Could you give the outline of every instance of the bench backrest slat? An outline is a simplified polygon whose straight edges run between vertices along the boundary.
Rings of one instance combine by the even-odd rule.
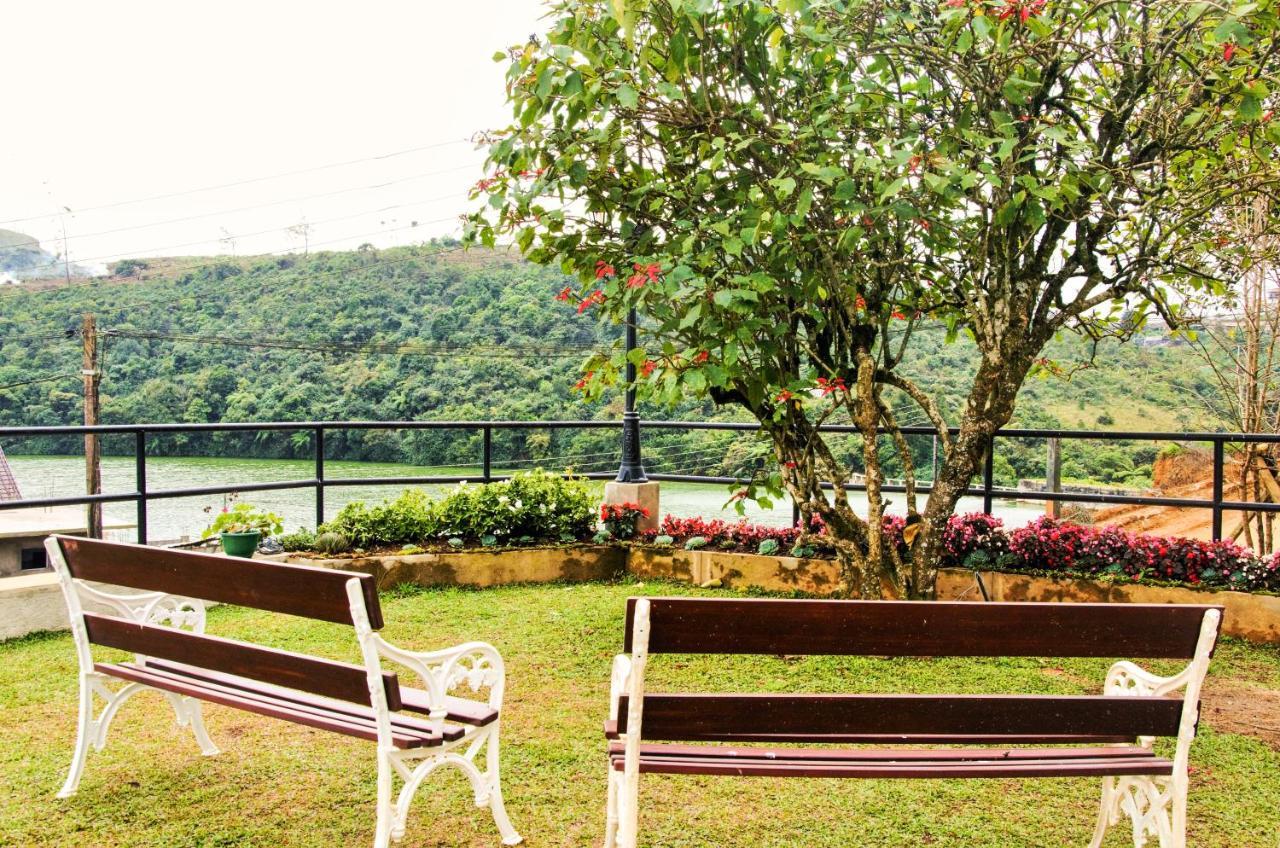
[[[73,578],[115,585],[148,592],[153,591],[350,625],[354,623],[345,584],[354,578],[359,580],[372,629],[384,626],[375,581],[371,575],[294,565],[61,536],[57,538],[70,573]]]
[[[1035,737],[1050,740],[1063,737],[1094,738],[1098,737],[1177,736],[1183,703],[1182,698],[1125,696],[909,695],[644,694],[641,737],[657,741],[821,741],[830,737],[927,736]],[[629,697],[621,696],[618,714],[618,732],[626,731]]]
[[[218,637],[187,632],[167,627],[140,624],[115,617],[86,613],[82,616],[90,643],[182,663],[364,705],[371,705],[368,672],[364,666],[318,658]],[[383,672],[381,676],[389,710],[398,710],[402,707],[398,680],[395,674]]]
[[[907,656],[1011,656],[1162,658],[1191,659],[1194,655],[1204,615],[1212,606],[1115,604],[920,602],[678,598],[650,598],[649,653]],[[628,600],[625,651],[632,652],[634,598]]]

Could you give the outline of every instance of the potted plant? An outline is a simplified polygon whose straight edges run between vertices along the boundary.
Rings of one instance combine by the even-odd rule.
[[[214,535],[218,536],[224,552],[231,556],[251,557],[258,546],[260,540],[283,531],[282,519],[273,513],[263,511],[248,503],[237,503],[232,507],[223,509],[208,528],[203,531],[202,538],[208,539]]]

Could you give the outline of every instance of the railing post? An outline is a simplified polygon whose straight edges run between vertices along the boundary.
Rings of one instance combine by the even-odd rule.
[[[315,469],[316,486],[315,491],[315,505],[316,527],[319,528],[325,521],[325,439],[323,426],[314,427]]]
[[[146,471],[146,430],[137,430],[135,434],[135,490],[137,494],[136,505],[137,543],[144,545],[148,544],[147,482]]]
[[[994,435],[987,439],[987,446],[983,472],[983,512],[988,515],[993,514],[994,445]]]
[[[636,395],[634,385],[636,378],[636,367],[629,357],[630,351],[637,347],[637,335],[636,330],[637,314],[634,308],[628,312],[625,344],[628,357],[625,368],[625,378],[628,384],[624,400],[624,410],[622,426],[622,453],[620,467],[615,480],[621,483],[647,483],[647,477],[643,466],[640,433],[640,418],[635,409]]]
[[[492,476],[492,427],[486,425],[483,429],[483,449],[482,454],[483,478],[486,483],[491,482]]]
[[[1046,492],[1053,494],[1061,492],[1061,474],[1062,462],[1059,438],[1048,438],[1047,443],[1046,468]],[[1054,519],[1061,518],[1062,502],[1050,498],[1046,503],[1046,515]]]
[[[1213,440],[1213,462],[1212,523],[1212,540],[1217,541],[1222,538],[1223,522],[1223,512],[1222,507],[1224,484],[1224,442],[1221,438]]]

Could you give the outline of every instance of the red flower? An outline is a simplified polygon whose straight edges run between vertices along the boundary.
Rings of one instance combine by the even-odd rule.
[[[707,362],[709,358],[709,352],[705,350],[700,351],[694,356],[693,361],[695,364],[699,364]]]
[[[847,391],[847,387],[843,379],[838,377],[830,380],[821,377],[817,379],[817,386],[822,396],[826,396],[831,394],[836,391]]]
[[[798,465],[793,461],[787,461],[783,463],[784,467],[788,469],[795,469]]]
[[[868,215],[864,215],[861,220],[862,225],[866,228],[870,228],[874,226],[874,220]]]
[[[652,374],[656,367],[656,362],[652,360],[646,360],[641,367],[640,371],[644,377],[648,377]]]
[[[601,260],[596,263],[595,276],[597,280],[608,277],[612,277],[616,276],[616,270],[612,265]]]
[[[575,383],[573,387],[574,390],[578,391],[585,390],[587,383],[594,377],[594,371],[588,371],[585,376]]]
[[[568,302],[571,298],[571,287],[566,286],[555,296],[555,300],[559,302]]]
[[[656,282],[660,279],[661,269],[660,265],[655,263],[642,266],[641,264],[635,263],[633,267],[637,273],[633,274],[627,281],[627,287],[632,288],[639,288],[649,282]]]
[[[917,218],[916,223],[923,229],[927,232],[931,230],[931,222],[926,219],[922,218]]]
[[[793,399],[793,394],[788,390],[784,389],[777,394],[776,399],[778,403],[787,403]]]
[[[1261,122],[1266,123],[1271,121],[1274,114],[1274,110],[1269,110],[1261,116]]]
[[[891,313],[891,317],[896,320],[906,320],[906,315],[900,311],[895,310]]]
[[[1227,63],[1231,62],[1236,50],[1236,46],[1234,42],[1227,42],[1223,48],[1223,61]]]
[[[865,310],[867,305],[864,296],[858,295],[855,300],[855,308],[858,310]]]
[[[1026,23],[1030,17],[1041,14],[1046,4],[1046,0],[1008,0],[1005,7],[999,16],[999,21],[1004,21],[1016,14],[1022,23]]]
[[[482,178],[476,182],[474,188],[478,191],[486,191],[498,182],[498,174],[491,178]]]
[[[914,173],[918,171],[923,159],[923,157],[919,154],[913,154],[909,159],[907,165],[910,173]]]
[[[592,292],[579,303],[577,311],[580,314],[584,313],[587,309],[594,305],[603,304],[606,299],[603,291],[597,289]]]
[[[962,8],[966,6],[967,0],[945,0],[943,5],[948,8]]]

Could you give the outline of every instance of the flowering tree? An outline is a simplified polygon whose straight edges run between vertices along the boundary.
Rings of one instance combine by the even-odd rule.
[[[806,518],[820,516],[843,561],[849,592],[928,594],[946,524],[1050,338],[1066,330],[1098,336],[1132,331],[1154,313],[1175,324],[1188,294],[1219,294],[1252,257],[1219,244],[1213,209],[1277,188],[1272,156],[1280,131],[1269,110],[1277,67],[1277,2],[1269,0],[1232,7],[1184,0],[923,0],[553,0],[549,36],[503,54],[515,124],[486,136],[491,172],[475,189],[488,203],[471,217],[470,237],[488,244],[511,237],[530,258],[580,276],[583,286],[561,294],[579,310],[620,322],[632,306],[642,313],[641,347],[587,363],[582,388],[593,393],[616,381],[627,360],[638,367],[638,388],[661,400],[699,392],[750,411],[771,441],[782,485],[797,499]],[[949,421],[929,389],[902,374],[922,322],[972,336],[981,354],[961,413]],[[906,402],[917,408],[940,432],[941,469],[921,509],[911,455],[894,411]],[[905,471],[910,556],[884,541],[882,451],[896,452]],[[839,420],[856,425],[867,492],[865,519],[845,495],[852,470],[817,427]]]

